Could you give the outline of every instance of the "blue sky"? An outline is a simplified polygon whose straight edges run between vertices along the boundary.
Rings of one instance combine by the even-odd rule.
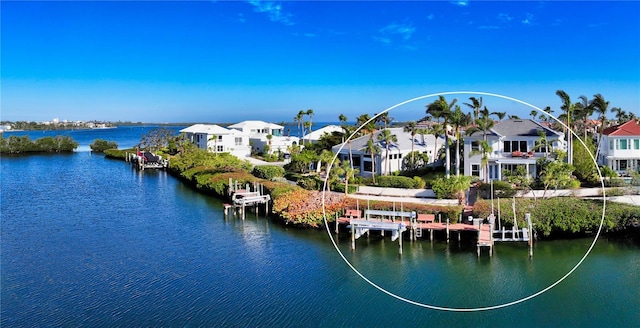
[[[600,93],[615,107],[640,114],[640,2],[583,1],[553,2],[421,1],[397,2],[367,1],[263,1],[121,2],[117,1],[1,2],[1,120],[124,120],[154,122],[235,122],[247,119],[259,119],[276,122],[292,120],[299,110],[314,109],[314,121],[335,121],[341,112],[351,120],[363,113],[375,114],[405,100],[438,92],[468,90],[495,93],[517,98],[542,108],[549,105],[557,111],[561,103],[554,91],[564,89],[576,102],[579,96]],[[531,109],[492,97],[483,97],[488,109],[526,117]],[[421,119],[428,99],[405,105],[390,113],[398,120]],[[455,95],[461,104],[472,95]]]

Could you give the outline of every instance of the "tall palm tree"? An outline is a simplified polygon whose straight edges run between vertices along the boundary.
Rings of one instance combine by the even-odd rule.
[[[351,163],[347,163],[347,161],[342,161],[341,166],[341,170],[344,175],[345,185],[345,195],[349,194],[348,193],[348,190],[349,180],[355,177],[356,173],[357,175],[359,171],[358,169],[354,169]]]
[[[431,127],[427,129],[427,133],[434,135],[434,150],[432,164],[433,162],[433,169],[435,172],[435,168],[436,160],[438,160],[438,146],[437,141],[438,137],[445,134],[445,131],[442,125],[438,123],[434,123]]]
[[[535,110],[531,110],[529,114],[532,118],[534,120],[535,120],[538,113],[538,111],[534,109]]]
[[[476,122],[475,126],[467,130],[465,134],[470,135],[481,130],[483,134],[483,140],[479,144],[479,150],[473,151],[470,154],[470,156],[474,156],[478,154],[483,154],[481,165],[481,167],[485,169],[484,180],[486,182],[488,182],[489,175],[488,172],[488,165],[489,154],[494,150],[489,144],[487,138],[487,134],[493,127],[495,123],[488,115],[482,115]]]
[[[595,112],[599,113],[599,120],[601,121],[598,141],[598,145],[596,151],[596,159],[598,158],[599,152],[601,148],[602,138],[606,123],[606,114],[609,109],[609,101],[606,101],[601,94],[596,94],[592,100],[591,100],[590,104]]]
[[[498,121],[502,121],[505,117],[508,114],[505,112],[491,112],[491,115],[495,115],[498,119]],[[513,118],[512,117],[516,118],[518,117],[514,115],[510,115],[509,118]],[[487,115],[486,115],[484,116],[489,116]]]
[[[415,121],[410,121],[404,126],[403,131],[410,134],[411,138],[411,157],[412,155],[411,161],[412,165],[411,170],[415,170],[415,156],[414,151],[415,137],[418,132],[418,129]]]
[[[452,108],[456,105],[457,99],[454,98],[449,104],[444,96],[440,95],[439,98],[427,106],[426,113],[429,114],[438,119],[442,118],[444,123],[445,134],[445,174],[446,178],[450,178],[450,162],[449,147],[448,128],[449,118],[452,112]]]
[[[479,148],[478,150],[474,150],[470,152],[469,156],[482,155],[481,162],[481,168],[483,169],[484,173],[484,183],[488,182],[489,175],[488,172],[488,163],[489,155],[493,150],[491,146],[489,144],[487,140],[482,140],[479,144]]]
[[[299,138],[302,139],[303,133],[303,119],[305,114],[306,116],[306,112],[302,110],[300,110],[296,116],[294,118],[294,122],[298,122],[297,123]]]
[[[575,107],[580,109],[579,110],[580,116],[582,123],[581,125],[584,132],[584,140],[586,140],[587,136],[587,129],[589,118],[593,113],[594,110],[589,101],[587,97],[583,95],[579,96],[580,102],[576,103]]]
[[[471,122],[471,114],[466,114],[461,110],[460,106],[456,105],[454,110],[451,114],[449,119],[454,128],[454,130],[456,141],[455,173],[457,177],[460,175],[460,132],[460,128],[469,125]]]
[[[390,173],[391,169],[391,162],[389,159],[389,147],[391,143],[397,143],[398,140],[396,135],[391,133],[389,129],[383,129],[378,135],[376,140],[384,142],[385,146],[385,160],[387,161],[388,165],[388,171],[384,174],[387,175]]]
[[[212,134],[212,136],[207,140],[209,141],[213,140],[214,142],[214,147],[213,149],[215,154],[217,154],[217,146],[218,136],[216,134]]]
[[[313,109],[308,109],[305,113],[308,117],[309,115],[308,128],[309,133],[313,132],[312,131],[312,123],[313,113],[314,115]]]
[[[352,165],[353,161],[352,151],[351,144],[351,139],[350,137],[351,133],[351,129],[346,125],[347,119],[347,117],[343,114],[339,114],[339,119],[341,123],[341,127],[343,128],[343,133],[344,133],[342,141],[344,142],[345,135],[348,139],[347,140],[347,142],[349,153],[349,165]]]
[[[365,151],[369,152],[371,156],[372,166],[372,174],[373,182],[375,185],[375,176],[376,172],[375,159],[375,155],[379,153],[380,151],[380,147],[370,138],[367,143],[366,148],[365,146]]]
[[[572,142],[573,138],[571,132],[572,128],[571,121],[574,109],[574,103],[572,103],[569,95],[565,91],[561,90],[557,90],[556,95],[560,97],[562,102],[562,106],[560,108],[565,112],[566,116],[566,124],[569,130],[565,129],[567,136],[567,152],[568,156],[567,159],[569,164],[573,164],[573,160],[572,151],[573,147]]]
[[[473,123],[475,124],[476,120],[478,120],[480,113],[481,110],[483,106],[483,101],[482,97],[477,98],[473,97],[468,98],[470,99],[471,103],[464,103],[464,106],[465,105],[472,109],[473,115]]]
[[[613,107],[612,109],[611,107],[611,112],[615,114],[616,120],[616,124],[620,124],[625,122],[626,116],[627,116],[625,111],[618,107]]]

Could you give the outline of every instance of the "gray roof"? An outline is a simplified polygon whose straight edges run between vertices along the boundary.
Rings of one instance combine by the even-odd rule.
[[[390,145],[389,150],[411,150],[412,143],[411,140],[411,134],[407,132],[404,132],[403,128],[389,128],[388,130],[397,137],[398,141]],[[414,149],[418,149],[422,147],[430,150],[434,147],[435,141],[435,136],[430,134],[426,135],[415,134]],[[356,138],[351,141],[351,149],[355,151],[365,149],[368,141],[370,139],[370,135],[365,135],[360,137]],[[373,141],[382,149],[385,149],[385,143],[382,141],[378,141],[378,135],[382,133],[382,130],[374,132]],[[333,150],[336,151],[340,148],[342,144],[340,144],[333,147]],[[444,144],[444,138],[438,138],[440,144]],[[348,145],[345,144],[343,149],[348,149]]]
[[[561,133],[544,126],[530,119],[508,119],[510,120],[501,121],[495,124],[488,135],[507,136],[538,136],[538,131],[540,130],[544,131],[547,137],[560,136]],[[482,131],[477,131],[470,135],[476,137],[484,135]]]

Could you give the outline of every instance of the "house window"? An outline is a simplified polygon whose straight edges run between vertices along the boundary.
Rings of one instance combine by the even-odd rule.
[[[360,167],[361,165],[361,157],[357,156],[355,157],[353,157],[353,163],[352,163],[354,167]]]
[[[222,141],[222,135],[218,135],[217,138],[219,141]]]
[[[480,176],[480,165],[476,164],[472,164],[471,167],[471,175],[474,176]]]
[[[638,150],[639,148],[640,150],[640,139],[634,139],[634,149]]]
[[[200,134],[196,134],[196,142],[200,142],[200,137],[202,136]]]
[[[370,161],[365,161],[364,164],[364,171],[368,172],[372,172],[372,162]]]
[[[474,151],[478,151],[480,150],[479,146],[479,142],[477,141],[472,141],[471,144],[471,150]]]
[[[520,146],[519,150],[522,152],[526,152],[528,151],[527,148],[527,141],[520,141]]]
[[[236,137],[235,140],[235,145],[237,146],[241,146],[242,144],[242,138],[240,137]]]
[[[609,143],[609,149],[612,150],[614,149],[614,140],[610,140]]]
[[[621,171],[625,171],[627,168],[628,164],[628,160],[618,160],[617,163],[618,164],[616,170]]]
[[[625,139],[621,139],[620,142],[620,149],[623,150],[629,149],[631,148],[627,148],[628,143],[627,141],[629,140]]]
[[[535,145],[536,152],[541,152],[545,153],[549,150],[547,150],[547,146],[546,144],[542,142],[537,141],[536,140]]]
[[[217,148],[217,152],[223,152],[224,150],[224,146],[222,145],[218,145]]]
[[[511,147],[511,142],[509,141],[504,141],[503,146],[503,151],[506,152],[512,152]]]

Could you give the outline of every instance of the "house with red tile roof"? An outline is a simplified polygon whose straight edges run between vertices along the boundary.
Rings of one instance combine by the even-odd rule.
[[[600,152],[598,156],[598,164],[608,166],[618,173],[622,174],[629,169],[636,171],[640,171],[640,126],[635,120],[631,120],[625,123],[607,128],[602,132],[604,133],[600,142]]]

